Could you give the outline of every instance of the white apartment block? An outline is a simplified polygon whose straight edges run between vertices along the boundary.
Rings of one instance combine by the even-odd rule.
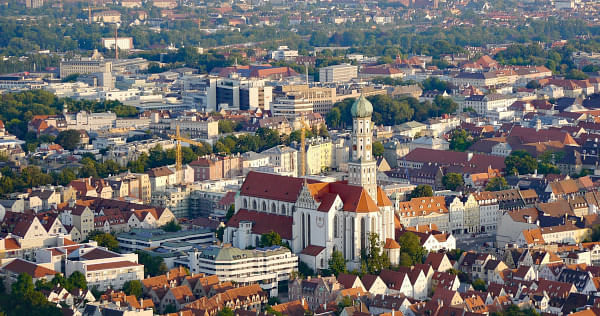
[[[490,94],[488,95],[473,95],[465,99],[463,106],[460,111],[465,108],[472,108],[479,114],[485,115],[487,113],[495,110],[501,108],[507,108],[514,103],[517,99],[516,97],[498,94]]]
[[[278,294],[278,282],[288,281],[291,273],[297,270],[298,262],[298,257],[285,247],[277,246],[265,248],[258,248],[251,250],[244,250],[232,247],[224,247],[211,246],[194,250],[188,253],[188,259],[190,272],[195,273],[204,273],[208,275],[217,275],[221,281],[233,281],[237,284],[242,284],[259,283],[263,290],[268,291],[271,296]]]
[[[96,246],[95,243],[86,243],[38,250],[36,253],[36,262],[44,264],[62,272],[67,278],[76,271],[81,272],[86,278],[87,283],[90,288],[97,286],[99,290],[103,291],[109,288],[122,288],[125,282],[135,280],[140,280],[144,278],[144,266],[138,263],[138,255],[133,253],[125,254],[121,254],[110,251],[105,248]]]
[[[335,65],[321,68],[319,71],[319,81],[323,83],[330,83],[347,82],[353,79],[358,77],[358,67],[353,65],[345,64]]]
[[[271,58],[275,60],[280,61],[284,60],[289,61],[294,59],[299,56],[298,55],[298,51],[296,50],[292,50],[287,46],[279,46],[277,50],[271,52]]]

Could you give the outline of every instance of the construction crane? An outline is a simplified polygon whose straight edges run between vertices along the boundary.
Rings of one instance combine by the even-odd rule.
[[[201,142],[198,142],[181,136],[180,131],[180,126],[176,124],[176,131],[175,135],[171,134],[168,135],[170,138],[177,141],[176,146],[176,171],[179,173],[182,169],[182,161],[181,142],[185,142],[190,144],[193,145],[201,147],[204,146]]]
[[[306,128],[311,129],[311,128],[304,120],[304,116],[302,113],[300,117],[301,129],[301,136],[300,134],[301,142],[301,165],[302,169],[301,172],[301,176],[304,177],[306,173],[306,150],[305,145],[306,147],[305,137],[306,139],[305,134]]]

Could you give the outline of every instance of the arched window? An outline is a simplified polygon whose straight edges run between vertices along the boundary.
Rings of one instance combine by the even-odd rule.
[[[272,213],[276,213],[276,206],[274,202],[273,202],[271,206],[271,211]]]
[[[360,228],[361,240],[361,250],[366,250],[366,241],[367,243],[366,229],[367,225],[366,224],[366,219],[363,217],[361,220]]]
[[[253,210],[257,210],[257,204],[256,200],[253,200],[252,203],[252,208]]]
[[[262,205],[262,211],[267,211],[266,201],[265,203],[263,200]]]
[[[339,237],[338,224],[338,216],[336,215],[335,214],[333,223],[334,233],[334,237],[337,238]]]
[[[282,205],[281,208],[281,214],[286,215],[287,215],[286,213],[286,209],[285,205]]]
[[[246,198],[244,198],[243,201],[243,207],[246,208],[248,207],[248,202]]]

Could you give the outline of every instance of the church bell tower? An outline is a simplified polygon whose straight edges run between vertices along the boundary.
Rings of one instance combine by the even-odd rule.
[[[373,201],[377,202],[376,162],[373,158],[372,153],[372,125],[371,117],[373,110],[372,104],[362,95],[352,104],[351,112],[353,119],[352,142],[352,146],[351,150],[352,154],[351,160],[348,164],[349,172],[349,184],[353,185],[362,186],[369,194]]]

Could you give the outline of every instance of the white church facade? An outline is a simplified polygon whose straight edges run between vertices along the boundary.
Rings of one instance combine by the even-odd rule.
[[[342,252],[347,261],[350,269],[359,268],[361,251],[367,249],[369,234],[374,233],[378,235],[380,241],[384,243],[389,239],[394,239],[394,212],[392,203],[376,183],[376,163],[372,156],[372,125],[371,121],[372,105],[362,95],[352,106],[353,123],[352,144],[348,181],[325,182],[254,172],[248,174],[235,200],[235,213],[228,223],[224,233],[224,241],[240,248],[258,247],[261,234],[276,231],[297,255],[315,271],[328,268],[328,259],[335,250]]]

